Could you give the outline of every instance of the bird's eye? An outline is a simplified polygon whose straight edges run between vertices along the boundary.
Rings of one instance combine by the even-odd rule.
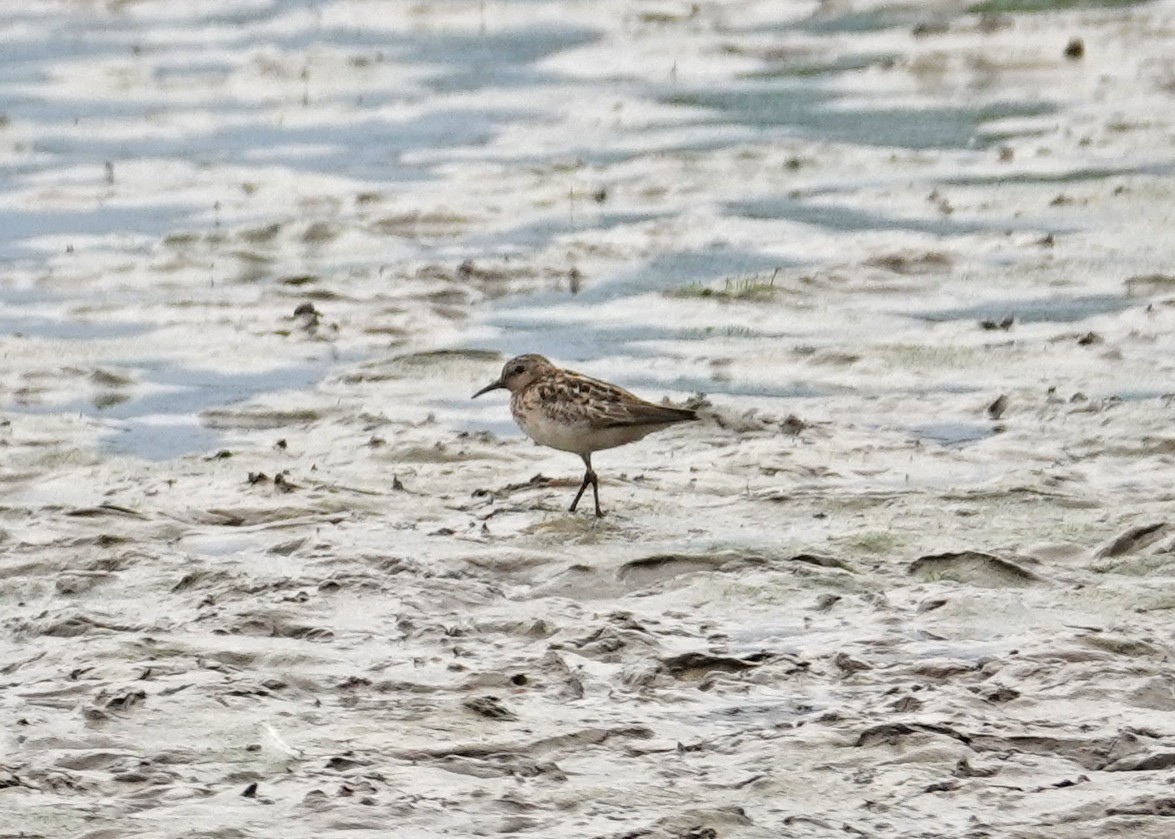
[[[521,365],[516,365],[512,370],[512,375],[518,375],[524,373],[524,367]]]

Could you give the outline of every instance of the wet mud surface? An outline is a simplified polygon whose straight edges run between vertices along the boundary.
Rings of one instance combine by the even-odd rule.
[[[1174,497],[1175,287],[1171,238],[1175,5],[1168,3],[723,4],[258,2],[208,5],[63,3],[6,17],[0,157],[12,177],[0,187],[0,720],[0,834],[35,838],[520,835],[586,837],[1167,837],[1175,830]],[[521,439],[501,398],[467,398],[524,350],[700,411],[704,420],[595,457],[607,518],[565,512],[581,478],[578,460]]]

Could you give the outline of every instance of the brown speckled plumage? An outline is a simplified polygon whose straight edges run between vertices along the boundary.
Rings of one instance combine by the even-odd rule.
[[[542,356],[529,354],[508,361],[499,379],[478,392],[475,396],[502,387],[511,391],[511,409],[515,420],[525,433],[539,444],[579,454],[585,463],[586,471],[583,482],[570,508],[573,513],[588,484],[592,486],[597,516],[603,515],[598,499],[598,480],[590,461],[591,453],[636,441],[653,432],[676,423],[698,419],[692,410],[652,404],[615,385],[557,367]]]

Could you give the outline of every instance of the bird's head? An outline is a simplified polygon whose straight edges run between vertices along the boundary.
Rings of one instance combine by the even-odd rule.
[[[473,398],[496,389],[506,389],[513,393],[517,393],[537,379],[556,368],[543,356],[535,354],[527,354],[512,359],[505,364],[499,378],[474,394]]]

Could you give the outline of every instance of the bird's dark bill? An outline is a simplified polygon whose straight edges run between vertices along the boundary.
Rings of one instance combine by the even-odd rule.
[[[491,383],[473,394],[472,398],[476,398],[483,394],[493,390],[504,388],[504,386],[500,380]]]

